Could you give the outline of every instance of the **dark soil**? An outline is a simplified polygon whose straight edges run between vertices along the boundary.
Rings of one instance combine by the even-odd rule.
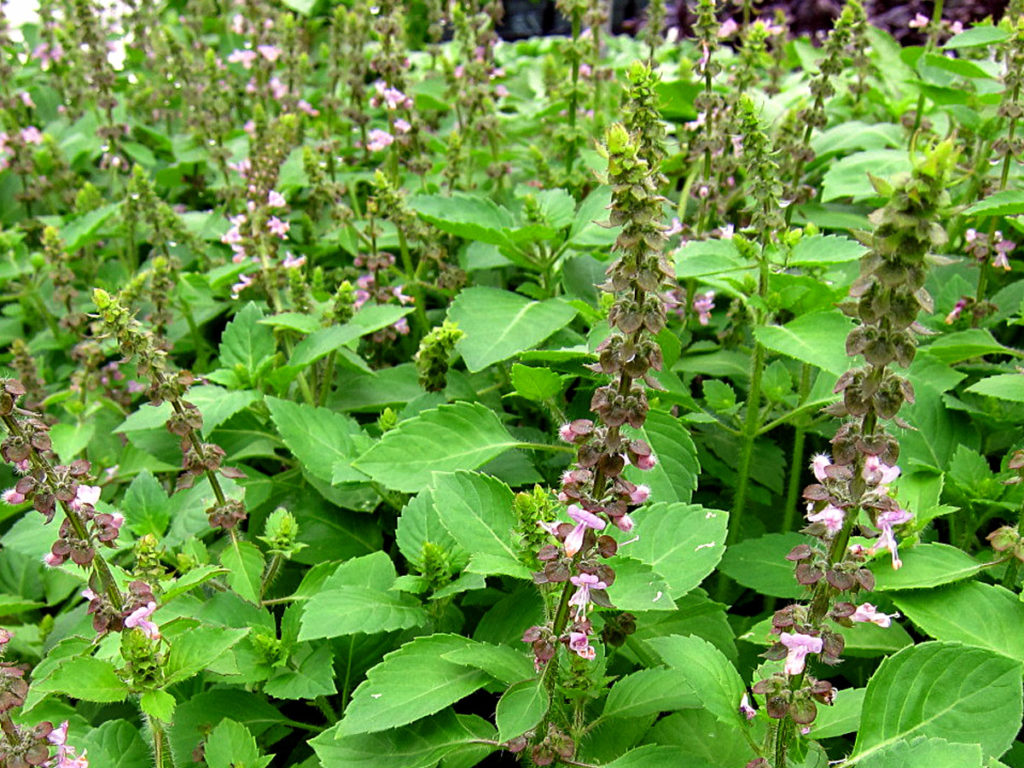
[[[554,0],[505,0],[505,18],[498,32],[508,40],[540,35],[564,35],[569,33],[569,23],[556,11]],[[831,28],[833,19],[838,16],[843,5],[842,0],[771,0],[759,5],[759,16],[772,19],[777,8],[786,12],[793,34],[814,36]],[[865,7],[873,24],[888,31],[903,44],[918,44],[923,41],[920,31],[909,27],[909,22],[919,13],[930,17],[934,3],[921,0],[900,3],[883,0],[865,0]],[[1006,0],[946,0],[944,18],[951,22],[958,21],[965,25],[991,16],[998,21],[1007,6]],[[612,0],[612,30],[617,33],[633,33],[641,27],[646,0]],[[669,17],[688,35],[692,14],[687,8],[694,3],[672,2]]]

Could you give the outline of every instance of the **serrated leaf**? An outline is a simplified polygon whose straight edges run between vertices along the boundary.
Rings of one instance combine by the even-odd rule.
[[[489,681],[489,676],[481,671],[441,660],[443,654],[457,649],[472,641],[455,635],[436,634],[417,638],[385,656],[381,662],[369,670],[365,679],[354,692],[337,736],[376,732],[404,725],[437,712],[476,691]]]
[[[205,741],[204,758],[209,768],[263,768],[271,762],[273,756],[261,756],[254,737],[245,726],[231,719],[225,718],[214,729]]]
[[[400,551],[407,561],[417,569],[421,569],[423,546],[429,542],[441,548],[455,561],[464,565],[469,555],[464,553],[442,522],[441,517],[433,501],[433,491],[428,487],[411,499],[401,511],[396,529],[395,538]]]
[[[74,725],[69,729],[68,742],[78,748],[79,754],[87,754],[89,765],[107,768],[151,768],[153,762],[149,748],[136,727],[126,720],[119,719],[105,721],[97,727],[82,734],[76,733]]]
[[[677,768],[684,765],[688,768],[710,768],[710,764],[700,759],[695,760],[692,756],[678,746],[646,744],[628,751],[605,766],[605,768]]]
[[[648,611],[676,611],[676,605],[670,594],[670,589],[664,578],[649,565],[631,557],[617,555],[609,563],[614,569],[616,576],[614,584],[609,587],[608,594],[613,605],[619,610],[635,612]]]
[[[811,727],[811,736],[816,739],[830,738],[856,732],[859,726],[864,698],[866,691],[865,687],[864,688],[844,689],[838,692],[832,705],[827,707],[819,707],[817,716]]]
[[[647,641],[655,650],[670,668],[682,674],[705,708],[723,723],[745,726],[745,721],[738,708],[745,689],[743,682],[735,668],[717,648],[699,637],[674,635],[669,637],[653,638]]]
[[[224,329],[219,350],[221,367],[231,369],[238,365],[249,374],[250,381],[254,380],[262,365],[264,360],[275,354],[275,346],[272,329],[258,323],[265,315],[254,302],[249,302],[238,312]]]
[[[629,545],[628,555],[649,565],[664,578],[669,586],[669,595],[674,598],[681,597],[701,583],[714,569],[725,551],[728,513],[695,505],[677,503],[667,504],[658,503],[639,508],[633,515],[638,530],[643,532],[638,540]]]
[[[601,719],[640,717],[678,709],[700,707],[700,700],[690,686],[685,675],[674,669],[646,669],[626,676],[617,681],[610,690],[602,712]]]
[[[765,595],[791,599],[800,597],[805,591],[794,579],[794,565],[783,557],[796,545],[807,542],[807,537],[791,532],[785,534],[773,533],[754,539],[747,539],[729,547],[722,558],[719,570],[743,586],[754,589]]]
[[[528,654],[506,645],[497,645],[481,642],[474,643],[443,654],[442,658],[453,663],[471,666],[485,672],[496,680],[509,685],[534,677],[535,672],[532,661],[532,652]]]
[[[1010,746],[1020,726],[1022,711],[1020,662],[985,650],[953,643],[927,642],[906,649],[884,660],[868,683],[861,718],[861,725],[852,757],[844,765],[855,765],[894,744],[906,742],[920,736],[945,738],[954,743],[980,744],[985,755],[999,756]]]
[[[935,339],[926,349],[929,354],[940,361],[949,365],[961,362],[976,357],[993,354],[1022,356],[1021,352],[1003,345],[995,339],[987,329],[973,328],[942,335]]]
[[[362,733],[351,735],[340,734],[342,724],[335,726],[310,741],[324,768],[432,768],[444,757],[472,742],[482,739],[493,739],[496,735],[494,729],[478,717],[457,715],[449,709],[436,715],[425,718],[405,727],[373,733]]]
[[[550,700],[542,679],[521,681],[510,686],[497,702],[495,721],[498,729],[498,741],[504,742],[519,736],[540,722],[550,707]]]
[[[63,463],[70,464],[78,454],[86,448],[94,436],[96,428],[96,421],[86,421],[78,424],[59,423],[52,426],[49,433],[53,449],[58,455]]]
[[[254,390],[240,390],[230,391],[218,386],[210,385],[199,385],[188,389],[188,400],[198,407],[203,417],[202,435],[206,437],[217,427],[261,397],[260,393]]]
[[[276,708],[267,702],[264,696],[245,691],[237,687],[209,690],[182,701],[177,706],[173,723],[167,731],[176,766],[189,765],[194,749],[226,715],[230,715],[232,719],[245,724],[251,733],[258,736],[274,726],[282,726],[288,721]],[[152,758],[144,768],[152,768]]]
[[[391,325],[412,312],[412,308],[395,305],[383,305],[367,304],[347,323],[317,330],[295,346],[288,364],[297,368],[303,368],[345,345],[363,336]]]
[[[337,691],[334,679],[333,656],[330,645],[326,644],[305,645],[293,654],[291,665],[274,673],[264,684],[264,690],[268,695],[281,699],[314,699],[318,696],[334,695]]]
[[[477,372],[535,346],[572,321],[576,314],[576,309],[560,299],[533,301],[512,292],[481,286],[464,289],[452,303],[448,312],[449,319],[457,323],[466,335],[455,345],[470,372]]]
[[[631,465],[625,468],[624,475],[631,483],[647,485],[651,490],[651,500],[655,502],[689,502],[697,486],[697,478],[700,473],[700,466],[697,456],[697,449],[685,425],[669,413],[662,411],[650,411],[642,429],[636,431],[636,435],[648,443],[659,461],[652,470],[641,470]],[[624,432],[632,436],[635,431],[624,427]]]
[[[1024,403],[1024,374],[1016,373],[1007,373],[986,377],[967,387],[965,391],[1018,403]]]
[[[429,484],[433,473],[475,469],[518,444],[501,423],[493,411],[478,403],[457,402],[426,411],[386,432],[378,443],[354,462],[353,466],[388,488],[405,492],[418,492]]]
[[[941,641],[953,641],[990,650],[1024,662],[1024,605],[1015,594],[1000,586],[972,581],[933,589],[894,593],[891,597],[896,606],[927,635]]]
[[[353,436],[360,434],[360,428],[352,418],[328,409],[276,398],[268,397],[266,401],[273,421],[282,439],[300,463],[303,470],[325,483],[366,480],[365,476],[349,467],[357,451]]]
[[[164,590],[160,602],[165,603],[224,573],[224,569],[214,565],[203,565],[192,569],[176,579],[172,583],[163,585]]]
[[[127,525],[132,532],[139,536],[150,534],[158,537],[162,536],[170,519],[170,504],[169,499],[162,485],[148,470],[143,469],[132,481],[124,495],[123,506]]]
[[[1004,216],[1024,213],[1024,191],[1016,189],[1011,189],[997,192],[973,204],[964,211],[964,215],[987,216]]]
[[[511,245],[507,232],[516,223],[509,211],[485,197],[458,193],[449,197],[437,195],[417,195],[408,200],[409,207],[423,218],[443,231],[470,241],[475,241],[498,245]]]
[[[974,744],[952,743],[942,738],[935,737],[931,738],[920,737],[907,742],[900,741],[887,745],[857,764],[864,768],[890,768],[895,765],[904,768],[980,768],[983,764],[983,754],[980,746]]]
[[[517,363],[512,366],[511,373],[511,381],[518,395],[528,400],[536,402],[544,402],[553,398],[561,392],[562,388],[561,378],[553,371],[546,368],[522,365]]]
[[[1011,32],[1001,28],[990,25],[976,25],[971,28],[955,35],[948,40],[941,48],[949,50],[992,45],[1003,42],[1010,37]]]
[[[459,545],[471,555],[467,570],[486,575],[507,575],[525,579],[530,579],[530,572],[521,561],[513,542],[517,540],[515,533],[516,520],[513,510],[513,494],[507,485],[492,477],[476,473],[461,471],[453,474],[437,474],[433,483],[433,496],[435,505],[444,511],[440,521]]]
[[[965,579],[977,573],[985,567],[957,547],[937,542],[918,545],[900,553],[903,565],[900,569],[893,569],[889,557],[883,557],[872,562],[869,567],[876,577],[875,591],[892,591],[929,588]]]
[[[175,697],[166,691],[160,690],[153,690],[143,693],[140,699],[140,707],[148,716],[156,718],[166,723],[168,723],[172,721],[176,703]]]
[[[856,202],[877,197],[877,193],[869,178],[869,173],[884,178],[911,171],[911,163],[908,153],[904,150],[883,148],[856,152],[830,164],[823,178],[821,202],[825,203],[844,197],[850,197]]]
[[[249,629],[236,629],[225,627],[202,626],[194,628],[175,636],[171,642],[171,648],[167,655],[164,669],[166,683],[169,684],[187,679],[200,672],[213,664],[249,633]]]
[[[307,601],[303,613],[299,641],[329,638],[359,633],[370,634],[420,626],[427,622],[427,616],[418,599],[404,592],[390,591],[397,577],[393,564],[385,553],[379,552],[346,562],[343,580],[332,576],[322,590]],[[368,583],[370,570],[382,567],[385,562],[389,571],[385,580]]]
[[[794,247],[787,261],[788,266],[815,266],[845,263],[858,260],[868,249],[858,242],[846,237],[834,235],[813,235],[803,237]]]
[[[261,599],[261,581],[265,563],[263,555],[259,548],[252,543],[233,538],[229,541],[220,558],[221,565],[227,570],[226,579],[230,587],[242,598],[258,605]]]
[[[35,691],[66,693],[80,700],[102,703],[122,702],[129,694],[129,687],[119,678],[110,662],[93,657],[81,657],[64,660],[45,679],[32,682]]]
[[[845,353],[845,339],[853,327],[853,321],[837,310],[827,310],[802,315],[782,326],[759,326],[754,329],[755,337],[765,348],[812,365],[836,376],[841,375],[852,363]]]

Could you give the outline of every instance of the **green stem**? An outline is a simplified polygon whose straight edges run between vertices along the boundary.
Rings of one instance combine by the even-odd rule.
[[[574,8],[572,14],[572,30],[571,37],[572,41],[571,62],[571,86],[568,113],[570,139],[566,159],[566,176],[571,174],[576,154],[576,130],[578,106],[577,101],[578,95],[579,69],[580,59],[577,48],[581,31],[581,13],[578,8]]]
[[[260,598],[264,596],[276,577],[285,558],[281,553],[275,553],[272,558],[270,563],[263,575],[261,581]]]
[[[326,404],[335,369],[336,357],[336,351],[333,351],[328,354],[321,372],[321,376],[317,400],[319,406],[324,407]]]
[[[929,32],[924,54],[931,53],[935,46],[937,29],[942,19],[944,0],[936,0],[933,9],[933,13],[931,21],[931,29]],[[923,89],[919,96],[915,112],[915,117],[909,140],[909,146],[912,148],[921,125],[925,99]]]
[[[796,515],[800,486],[804,463],[804,449],[806,434],[805,425],[801,423],[796,426],[794,435],[790,466],[790,474],[783,516],[782,532],[787,532],[792,529]],[[801,379],[799,387],[799,404],[803,403],[807,396],[810,385],[811,365],[804,363],[801,368]]]
[[[760,407],[761,389],[765,352],[760,343],[756,343],[751,365],[751,381],[747,401],[745,418],[742,435],[743,441],[741,452],[735,498],[729,524],[728,544],[735,543],[740,531],[746,507],[754,445],[760,425]]]
[[[162,727],[155,718],[146,715],[146,719],[150,730],[152,734],[153,750],[154,768],[173,768],[173,760],[167,746],[167,736]]]

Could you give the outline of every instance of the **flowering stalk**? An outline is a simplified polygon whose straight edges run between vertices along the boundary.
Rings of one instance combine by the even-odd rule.
[[[644,385],[657,386],[649,371],[662,368],[661,350],[653,338],[666,323],[666,310],[659,293],[674,274],[662,252],[665,235],[661,220],[663,199],[657,192],[659,174],[647,166],[642,134],[631,135],[621,123],[611,126],[599,151],[608,161],[607,182],[613,186],[610,225],[623,225],[614,247],[620,256],[607,271],[608,280],[601,288],[617,297],[608,315],[614,331],[598,348],[599,359],[593,370],[613,377],[612,382],[596,388],[590,405],[599,420],[579,419],[561,426],[560,437],[577,446],[577,464],[563,475],[559,497],[572,523],[542,523],[542,527],[557,539],[560,545],[544,545],[536,555],[545,567],[533,576],[538,584],[564,583],[550,626],[530,628],[523,639],[533,647],[537,669],[543,669],[547,685],[553,689],[556,644],[564,643],[582,659],[593,659],[596,653],[590,642],[591,624],[587,616],[591,603],[611,608],[606,591],[614,583],[614,570],[600,560],[616,554],[616,539],[601,533],[610,523],[626,533],[634,528],[629,512],[649,499],[649,488],[631,483],[621,476],[627,461],[642,470],[653,468],[657,461],[646,441],[629,439],[621,430],[624,425],[642,428],[649,408]],[[546,749],[554,749],[548,736]]]
[[[245,476],[239,470],[220,466],[226,453],[217,444],[203,442],[199,431],[202,426],[202,416],[197,407],[183,398],[192,381],[191,374],[184,370],[173,375],[168,369],[165,350],[155,344],[152,335],[143,331],[138,321],[134,320],[118,299],[97,288],[93,295],[93,300],[100,312],[101,323],[116,339],[125,358],[137,357],[139,371],[150,378],[149,396],[156,406],[165,401],[170,402],[173,412],[167,423],[167,430],[181,438],[184,471],[177,481],[178,489],[191,487],[197,475],[205,475],[209,481],[216,500],[215,504],[206,510],[211,527],[222,527],[235,537],[234,527],[244,520],[247,515],[243,501],[227,498],[218,480],[217,472],[232,479]]]
[[[803,532],[819,539],[816,545],[799,544],[786,557],[796,564],[796,580],[811,590],[807,604],[793,604],[774,613],[772,631],[779,640],[765,655],[771,659],[786,659],[783,672],[756,683],[754,692],[765,696],[768,716],[779,721],[769,734],[773,768],[784,768],[796,727],[809,725],[816,717],[816,703],[831,704],[836,693],[830,683],[813,678],[805,670],[808,655],[830,666],[838,663],[845,641],[825,620],[850,627],[853,622],[870,622],[887,628],[893,618],[866,602],[858,606],[844,596],[874,589],[874,578],[864,562],[879,549],[888,549],[894,569],[902,566],[897,547],[896,528],[912,520],[912,513],[901,508],[890,492],[890,485],[898,476],[899,444],[880,422],[895,418],[903,402],[914,402],[911,383],[888,369],[893,362],[908,368],[916,352],[917,313],[932,310],[932,300],[924,288],[929,254],[946,241],[945,231],[935,221],[950,201],[944,185],[953,160],[953,145],[948,140],[929,152],[908,177],[893,185],[875,179],[876,189],[890,201],[870,216],[876,228],[861,264],[861,275],[851,287],[852,300],[842,309],[860,322],[847,336],[847,354],[864,356],[865,365],[842,374],[835,387],[844,399],[826,410],[833,415],[849,417],[832,440],[832,457],[817,455],[811,463],[816,482],[804,489],[808,523]],[[848,544],[861,513],[866,514],[878,542],[869,547]]]

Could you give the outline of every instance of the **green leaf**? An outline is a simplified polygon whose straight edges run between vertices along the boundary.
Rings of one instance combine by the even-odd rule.
[[[868,249],[857,241],[846,237],[833,235],[813,235],[801,238],[793,249],[787,261],[788,266],[814,266],[827,265],[857,261]]]
[[[310,334],[322,328],[320,320],[314,315],[297,312],[284,312],[260,319],[259,324],[268,325],[274,328],[284,328],[304,334]]]
[[[927,642],[906,649],[884,660],[868,683],[861,718],[861,725],[851,759],[844,765],[855,765],[892,744],[909,741],[920,736],[945,738],[954,743],[980,744],[986,756],[999,756],[1010,746],[1020,727],[1022,711],[1022,688],[1019,662],[986,650],[951,643]]]
[[[149,748],[136,727],[126,720],[118,719],[105,721],[97,727],[82,734],[76,732],[74,724],[70,727],[67,742],[78,748],[79,754],[87,754],[89,765],[107,768],[152,768],[153,762]]]
[[[379,442],[357,459],[353,466],[388,488],[405,492],[417,492],[429,484],[433,473],[475,469],[519,444],[507,431],[493,411],[478,403],[457,402],[426,411],[385,433]]]
[[[830,738],[856,732],[859,727],[863,703],[866,692],[866,688],[842,689],[837,694],[834,702],[831,706],[818,708],[817,716],[811,727],[810,737],[818,740],[826,738]]]
[[[466,335],[455,345],[470,372],[478,372],[493,364],[507,359],[536,346],[573,320],[577,310],[560,299],[533,301],[514,293],[487,287],[478,286],[463,290],[455,299],[449,309],[448,316]]]
[[[983,758],[981,747],[975,744],[951,743],[942,738],[932,738],[920,737],[908,742],[895,742],[887,745],[858,764],[865,768],[890,768],[895,765],[904,768],[982,768]]]
[[[853,321],[837,310],[828,310],[802,315],[782,326],[759,326],[754,329],[755,337],[765,348],[812,365],[837,377],[850,368],[851,360],[845,353],[845,340],[853,326]]]
[[[190,764],[195,746],[200,743],[225,716],[229,715],[238,722],[245,724],[251,733],[258,736],[271,728],[282,726],[288,721],[276,708],[267,702],[266,697],[245,691],[238,687],[211,689],[179,702],[173,722],[167,731],[176,767]],[[144,768],[154,768],[151,757]]]
[[[673,598],[681,597],[701,583],[714,569],[725,551],[728,513],[695,505],[677,503],[667,504],[659,503],[642,507],[632,514],[638,530],[643,532],[638,540],[629,545],[628,555],[649,565],[666,580],[669,586],[669,595]]]
[[[303,368],[345,345],[363,336],[391,325],[412,312],[412,308],[393,305],[380,305],[368,304],[363,306],[348,323],[318,330],[296,345],[289,360],[289,366]]]
[[[683,675],[706,709],[723,723],[745,726],[745,721],[738,708],[745,690],[743,682],[735,668],[721,652],[710,643],[698,637],[673,635],[668,637],[654,638],[647,641],[671,669],[676,670]]]
[[[50,428],[50,436],[53,448],[64,463],[69,464],[73,461],[75,457],[87,447],[95,433],[96,427],[96,421],[87,421],[77,424],[57,423]]]
[[[472,644],[443,654],[442,658],[447,661],[480,669],[498,681],[508,685],[526,680],[534,676],[535,672],[532,661],[533,657],[532,651],[527,653],[506,645],[495,645],[483,642],[473,642]]]
[[[984,566],[958,548],[942,543],[935,542],[916,546],[901,553],[902,565],[901,569],[893,569],[889,557],[882,557],[872,562],[869,566],[876,578],[875,591],[892,591],[929,588],[965,579],[979,572]]]
[[[544,402],[552,399],[562,391],[562,382],[557,373],[546,368],[528,366],[517,363],[512,366],[511,373],[512,383],[518,395],[528,400],[536,402]]]
[[[895,622],[889,628],[881,628],[869,623],[855,623],[853,627],[835,626],[830,628],[839,633],[845,641],[844,655],[858,657],[875,657],[891,654],[913,644],[913,640],[904,628]],[[758,622],[745,633],[740,639],[765,646],[778,642],[776,635],[772,634],[771,616]]]
[[[736,246],[731,239],[713,239],[711,240],[689,240],[676,252],[676,274],[679,279],[706,278],[751,270],[755,267],[741,256]]]
[[[518,550],[512,545],[518,538],[515,533],[516,520],[513,510],[513,494],[507,485],[492,477],[476,473],[460,471],[453,474],[435,475],[433,486],[433,496],[436,507],[444,511],[441,522],[458,544],[471,555],[467,570],[485,575],[506,575],[530,580],[530,572],[520,560]]]
[[[691,754],[677,746],[646,744],[630,750],[606,765],[605,768],[677,768],[684,765],[688,768],[710,768],[711,764],[699,758],[695,761]]]
[[[417,638],[384,657],[383,661],[369,670],[365,679],[354,692],[337,735],[342,736],[380,731],[404,725],[435,713],[479,689],[489,681],[489,676],[481,671],[441,660],[443,654],[461,647],[471,641],[455,635],[437,634]]]
[[[729,547],[722,558],[719,570],[743,586],[754,589],[765,595],[792,599],[804,595],[804,588],[795,581],[793,564],[783,558],[796,545],[808,542],[805,536],[791,532],[786,534],[773,533],[754,539],[747,539]]]
[[[995,79],[992,74],[978,63],[967,59],[954,58],[935,53],[926,53],[918,60],[918,66],[922,71],[924,67],[930,67],[952,73],[960,77],[973,78]]]
[[[210,385],[199,385],[189,389],[187,397],[192,403],[198,407],[203,417],[202,436],[207,437],[217,427],[242,410],[261,398],[261,394],[254,390],[238,390],[230,391],[218,386]]]
[[[170,519],[169,499],[161,484],[148,470],[144,469],[135,477],[125,493],[123,504],[127,524],[130,530],[137,535],[153,534],[158,537],[162,536]]]
[[[601,226],[609,220],[607,210],[611,200],[611,189],[603,185],[595,185],[594,189],[579,205],[569,236],[569,244],[576,249],[604,248],[611,245],[616,239],[619,227]]]
[[[493,202],[490,198],[459,193],[448,197],[437,195],[416,195],[408,201],[409,207],[423,218],[443,231],[469,241],[476,241],[497,245],[510,245],[509,235],[505,232],[515,226],[515,222],[509,211]]]
[[[645,611],[676,611],[676,605],[669,593],[669,587],[663,578],[648,565],[636,559],[622,555],[617,555],[609,563],[614,569],[616,576],[615,582],[609,589],[608,593],[611,601],[618,610],[638,612]]]
[[[1017,373],[1007,373],[987,377],[967,387],[965,391],[1019,403],[1024,403],[1024,375]]]
[[[642,429],[635,431],[636,436],[646,440],[659,460],[652,470],[641,470],[631,465],[624,470],[625,479],[636,484],[644,484],[651,488],[651,501],[688,503],[697,487],[697,478],[700,472],[696,447],[687,428],[679,419],[664,411],[650,411]],[[632,436],[634,431],[627,427],[623,430]]]
[[[1011,33],[1004,29],[990,25],[977,25],[955,35],[944,44],[942,48],[948,50],[987,46],[1003,42],[1009,38]]]
[[[926,348],[927,352],[932,356],[942,362],[951,365],[976,357],[992,354],[1004,354],[1020,356],[1021,352],[1004,346],[996,340],[987,329],[975,328],[946,334],[939,337]]]
[[[524,680],[510,686],[497,702],[495,721],[498,731],[498,741],[504,742],[519,736],[539,723],[547,712],[550,705],[550,700],[542,678],[535,680]]]
[[[882,178],[890,177],[902,173],[907,173],[912,169],[908,153],[904,150],[883,148],[858,152],[831,163],[823,178],[821,202],[826,203],[840,198],[851,197],[856,202],[879,197],[869,178],[869,173]]]
[[[102,703],[121,702],[129,695],[129,688],[117,675],[114,667],[110,662],[93,657],[81,657],[64,660],[43,680],[33,682],[33,688],[40,692],[54,692],[67,694],[81,700]]]
[[[401,511],[395,533],[396,542],[400,551],[407,561],[418,570],[422,569],[423,545],[429,542],[438,546],[456,561],[466,562],[468,555],[464,556],[455,540],[444,525],[434,503],[432,490],[428,488],[422,491],[409,501]]]
[[[176,635],[171,642],[171,648],[168,653],[164,668],[166,683],[169,684],[190,678],[213,664],[249,633],[250,629],[236,629],[224,627],[199,626]]]
[[[248,302],[234,317],[228,324],[223,333],[219,352],[221,366],[230,369],[239,366],[248,373],[250,381],[254,381],[264,365],[264,361],[275,354],[275,344],[272,330],[258,322],[264,317],[262,310],[253,302]]]
[[[319,0],[282,0],[283,4],[295,12],[307,17],[311,15]]]
[[[204,757],[209,768],[263,768],[272,761],[273,756],[261,756],[254,737],[245,726],[225,717],[210,734],[205,743]]]
[[[118,211],[122,204],[118,202],[109,204],[80,215],[72,219],[59,229],[59,237],[65,244],[65,251],[69,254],[73,254],[81,248],[99,239],[101,227]]]
[[[967,645],[984,648],[1024,662],[1024,605],[1015,594],[1000,586],[972,581],[928,590],[896,593],[890,597],[898,608],[925,633],[936,640],[961,642]]]
[[[391,559],[382,550],[346,561],[304,605],[299,641],[338,637],[358,633],[370,634],[420,626],[427,622],[427,617],[419,601],[405,592],[392,591],[397,575]]]
[[[299,462],[304,471],[325,483],[357,481],[367,479],[362,474],[351,468],[351,462],[357,451],[353,436],[361,434],[359,426],[352,418],[328,409],[267,396],[266,400],[271,417],[283,441]]]
[[[334,658],[329,644],[322,644],[315,646],[306,643],[293,654],[289,667],[277,671],[264,685],[264,691],[270,696],[281,699],[314,699],[318,696],[334,695],[337,691],[334,676]]]
[[[193,568],[173,581],[173,583],[164,585],[164,591],[161,597],[161,602],[166,603],[179,596],[224,573],[223,569],[213,565],[206,565]]]
[[[642,717],[672,710],[700,707],[700,700],[689,684],[686,675],[676,670],[668,669],[645,669],[623,677],[610,688],[600,719]]]
[[[175,697],[166,691],[160,690],[152,690],[143,693],[140,699],[140,706],[145,713],[150,716],[167,723],[172,721],[176,703]]]
[[[336,725],[310,741],[324,768],[433,768],[439,760],[475,740],[496,738],[495,730],[478,717],[457,715],[449,709],[436,715],[420,720],[409,726],[380,732],[349,735],[342,733],[343,724]]]
[[[964,211],[964,215],[989,216],[1004,216],[1024,213],[1024,191],[1015,189],[997,192],[975,203]]]
[[[227,571],[226,579],[230,587],[242,598],[258,605],[262,597],[261,582],[265,561],[262,553],[258,547],[252,543],[232,538],[221,554],[220,563]]]

